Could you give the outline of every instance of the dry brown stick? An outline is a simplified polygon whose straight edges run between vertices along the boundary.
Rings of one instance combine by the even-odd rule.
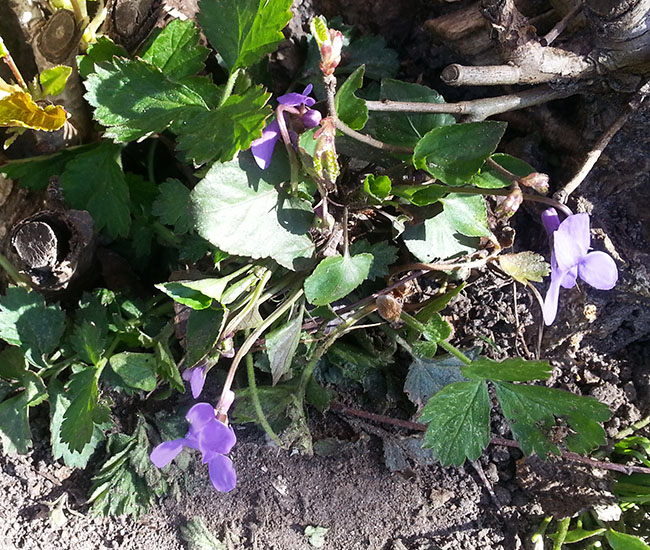
[[[510,111],[526,108],[573,95],[576,91],[560,90],[552,89],[547,86],[540,86],[513,94],[453,103],[403,102],[386,100],[376,101],[365,101],[369,111],[396,112],[443,113],[466,115],[473,121],[480,121],[494,115]]]
[[[426,431],[427,427],[425,424],[398,419],[361,410],[352,408],[336,402],[330,402],[330,409],[345,414],[358,417],[415,431]],[[565,459],[582,463],[597,468],[615,471],[626,474],[637,473],[650,474],[650,468],[638,466],[630,466],[614,463],[601,461],[582,456],[572,452],[562,450],[560,456]],[[519,444],[516,441],[497,437],[492,437],[489,443],[496,445],[507,446],[513,448],[519,448]]]
[[[582,5],[580,2],[576,2],[574,6],[569,11],[545,36],[540,39],[541,46],[549,46],[568,26],[570,22],[582,9]]]
[[[624,126],[631,114],[637,110],[650,92],[650,81],[645,83],[628,103],[624,110],[608,128],[597,142],[593,149],[588,153],[582,166],[573,178],[554,194],[554,198],[562,203],[566,203],[570,195],[578,188],[588,175],[598,160],[609,143],[620,129]]]

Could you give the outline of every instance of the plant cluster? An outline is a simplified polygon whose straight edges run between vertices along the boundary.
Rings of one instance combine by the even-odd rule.
[[[53,457],[82,468],[105,440],[107,458],[96,477],[91,499],[98,511],[140,513],[160,492],[179,489],[174,468],[161,470],[187,446],[200,451],[215,489],[229,492],[235,485],[235,471],[227,455],[236,440],[229,422],[258,422],[277,444],[312,452],[306,405],[325,412],[339,391],[362,390],[383,403],[390,400],[428,425],[423,443],[444,466],[476,460],[490,442],[490,414],[497,404],[523,453],[545,457],[565,450],[585,454],[603,444],[610,411],[599,401],[529,382],[548,381],[552,370],[547,361],[512,358],[500,361],[451,345],[452,327],[441,313],[463,289],[463,273],[490,264],[528,289],[552,274],[543,314],[547,325],[555,321],[560,287],[571,288],[579,277],[597,289],[612,289],[618,277],[615,262],[603,252],[589,252],[589,219],[546,197],[548,179],[521,160],[496,151],[507,127],[502,121],[457,122],[441,95],[427,86],[397,80],[397,55],[378,37],[359,37],[352,28],[314,18],[306,62],[292,90],[272,101],[265,61],[283,39],[282,30],[291,17],[291,0],[199,0],[198,29],[192,21],[173,20],[132,53],[105,37],[87,36],[87,52],[77,60],[100,138],[50,155],[9,162],[0,171],[32,191],[45,190],[55,178],[67,208],[88,212],[104,244],[128,260],[146,288],[129,292],[97,288],[74,298],[45,300],[34,281],[2,258],[3,265],[15,281],[0,299],[0,337],[9,345],[0,352],[0,435],[5,452],[27,453],[31,445],[29,410],[48,401]],[[544,216],[552,247],[551,264],[534,252],[505,253],[514,244],[499,232],[525,199],[553,206]],[[0,124],[51,131],[63,125],[37,123],[62,107],[33,107],[29,100],[57,94],[41,73],[42,95],[23,83],[0,83]],[[217,403],[197,403],[188,411],[189,430],[185,434],[180,411],[164,410],[166,401],[189,381],[194,399],[201,395],[206,379],[223,390]],[[127,436],[116,404],[128,396],[140,410],[138,424]],[[211,50],[201,43],[203,32],[226,76],[216,80],[204,67]],[[397,102],[412,108],[392,113],[377,106]],[[413,357],[406,371],[395,357]]]

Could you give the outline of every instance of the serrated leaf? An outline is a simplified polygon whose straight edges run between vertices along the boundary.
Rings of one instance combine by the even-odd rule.
[[[65,412],[70,405],[70,401],[67,397],[61,384],[56,380],[51,380],[48,385],[48,389],[50,406],[50,438],[52,449],[52,453],[54,460],[62,459],[67,467],[85,468],[87,464],[100,442],[104,441],[104,436],[102,430],[95,424],[91,439],[83,448],[80,452],[70,450],[67,444],[63,443],[61,439],[61,426]]]
[[[90,364],[97,365],[99,362],[105,349],[106,341],[106,333],[102,332],[101,328],[92,322],[84,321],[74,327],[70,340],[73,348],[83,361]]]
[[[89,75],[85,83],[87,91],[85,98],[95,109],[93,116],[101,124],[107,128],[105,136],[124,142],[135,140],[152,132],[161,131],[173,122],[184,116],[188,106],[208,108],[201,96],[190,88],[170,79],[159,68],[139,59],[127,59],[115,57],[111,60],[96,65],[96,72]]]
[[[108,235],[114,238],[128,235],[131,221],[129,209],[130,203],[129,191],[121,165],[121,147],[109,142],[104,142],[89,151],[80,154],[67,163],[61,179],[61,183],[66,203],[73,208],[87,211],[92,215],[96,232],[104,228]]]
[[[491,234],[487,225],[487,211],[484,198],[480,196],[457,194],[450,194],[440,200],[443,204],[443,211],[415,226],[408,226],[403,235],[406,246],[420,261],[429,262],[437,258],[445,259],[458,254],[472,252],[479,243],[469,237],[487,236]]]
[[[355,255],[333,256],[322,259],[311,275],[305,281],[304,286],[306,299],[312,304],[318,306],[326,305],[345,297],[367,279],[373,260],[372,254],[365,253]]]
[[[338,90],[335,97],[335,105],[337,116],[352,129],[359,130],[363,128],[368,120],[368,110],[364,100],[353,94],[363,86],[363,78],[365,66],[361,65],[348,77]]]
[[[499,256],[499,265],[507,274],[520,283],[525,284],[529,281],[540,282],[550,273],[550,265],[545,261],[543,256],[529,251],[511,254],[504,254]]]
[[[204,67],[204,62],[208,55],[209,50],[203,46],[199,45],[200,33],[191,20],[182,21],[178,19],[174,19],[157,35],[153,41],[142,54],[142,59],[157,67],[170,78],[174,80],[179,80],[200,72]]]
[[[475,380],[516,381],[546,380],[551,376],[552,368],[547,361],[531,361],[520,358],[516,358],[506,359],[499,362],[485,357],[481,357],[472,361],[471,366],[463,365],[462,373],[465,377]]]
[[[199,4],[200,12],[197,17],[203,31],[211,44],[221,56],[230,71],[251,66],[265,55],[272,52],[284,38],[282,31],[293,15],[290,10],[292,0],[261,1],[257,0],[200,0]]]
[[[462,185],[468,182],[479,170],[483,165],[485,161],[496,149],[505,131],[506,124],[502,122],[486,121],[481,122],[458,124],[436,128],[426,134],[416,145],[413,156],[414,165],[418,168],[425,170],[438,179],[450,185]]]
[[[192,222],[189,209],[190,191],[186,186],[176,179],[169,179],[158,186],[158,195],[152,206],[152,214],[157,217],[161,223],[168,225],[173,226],[175,234],[180,234],[187,233],[192,227]]]
[[[10,344],[19,347],[23,350],[28,361],[36,366],[47,367],[44,356],[55,350],[65,329],[65,315],[58,305],[47,305],[44,298],[36,292],[29,292],[21,287],[8,287],[5,296],[0,297],[0,337]]]
[[[311,205],[303,200],[286,196],[275,188],[283,183],[289,172],[285,157],[277,155],[269,168],[263,171],[256,165],[250,153],[246,153],[229,163],[215,163],[191,193],[191,209],[197,233],[224,252],[256,259],[270,257],[284,267],[294,270],[300,269],[313,254],[314,248],[308,233],[313,216]]]
[[[184,526],[180,527],[181,536],[188,546],[188,550],[227,550],[227,545],[223,543],[214,536],[200,517],[194,517]]]
[[[486,163],[477,174],[473,176],[470,182],[473,185],[482,188],[499,188],[508,187],[513,184],[511,180],[491,166]],[[490,159],[517,176],[524,177],[535,171],[534,168],[524,161],[510,155],[501,153],[492,154]]]
[[[64,65],[58,65],[45,70],[39,74],[39,80],[42,90],[44,96],[57,96],[63,92],[68,79],[72,71],[71,67]]]
[[[449,114],[401,113],[377,113],[372,115],[368,128],[380,140],[390,144],[414,147],[425,134],[434,128],[456,124],[453,116]],[[384,78],[381,82],[380,95],[380,100],[388,100],[404,102],[435,103],[444,103],[444,99],[439,93],[432,89],[422,85]]]
[[[424,439],[423,447],[431,448],[435,456],[443,466],[460,465],[466,460],[476,460],[489,443],[490,437],[489,429],[490,401],[486,383],[481,381],[474,382],[458,382],[447,385],[430,399],[424,408],[420,417],[420,421],[428,424]]]
[[[301,307],[297,316],[266,335],[266,352],[269,360],[272,377],[272,384],[275,385],[285,373],[289,371],[300,340],[300,336],[302,328],[303,314],[304,308]]]
[[[181,121],[173,125],[173,129],[178,135],[178,145],[187,158],[199,164],[216,159],[223,162],[232,160],[238,151],[249,148],[253,140],[260,137],[266,120],[271,113],[271,108],[266,105],[271,95],[260,86],[250,88],[242,95],[231,95],[219,109],[208,110],[197,107],[188,110]]]
[[[11,346],[0,351],[0,378],[8,380],[21,380],[27,369],[27,365],[24,353],[21,349]]]
[[[356,255],[364,253],[370,253],[373,257],[373,261],[366,280],[373,281],[377,279],[382,278],[389,274],[389,266],[393,264],[397,259],[398,255],[398,249],[386,241],[380,241],[371,245],[366,239],[355,240],[350,247],[350,251],[352,255]]]
[[[101,35],[94,44],[89,45],[86,55],[76,57],[80,75],[85,79],[96,70],[95,65],[103,62],[110,61],[115,57],[121,57],[125,58],[129,57],[127,50],[122,46],[115,43],[107,37]]]
[[[95,428],[94,413],[98,405],[98,386],[97,382],[100,370],[95,367],[86,367],[79,371],[71,377],[66,397],[71,401],[63,416],[60,432],[61,441],[67,444],[71,452],[82,452],[85,446],[92,440]]]
[[[16,91],[4,95],[0,89],[0,127],[15,127],[46,131],[54,131],[60,129],[64,124],[67,118],[67,114],[63,107],[59,105],[49,105],[42,107],[35,103],[31,96],[27,93],[23,91]]]
[[[386,40],[381,36],[366,35],[351,41],[349,45],[345,48],[345,67],[357,67],[361,65],[365,66],[366,77],[375,80],[379,80],[385,77],[391,77],[395,75],[399,69],[399,60],[397,52],[393,49],[386,46]]]
[[[110,365],[112,369],[124,382],[128,386],[135,389],[149,392],[154,390],[157,384],[156,371],[156,359],[153,354],[132,352],[124,352],[113,355],[110,359]]]
[[[605,537],[613,550],[650,550],[650,547],[638,537],[618,532],[610,529],[605,532]]]
[[[572,429],[564,441],[568,449],[577,453],[586,453],[605,443],[606,434],[599,422],[606,422],[612,415],[608,407],[594,398],[576,395],[565,391],[539,386],[517,385],[506,382],[494,382],[498,398],[504,415],[508,421],[511,429],[524,454],[534,453],[543,458],[548,454],[559,454],[559,448],[551,439],[555,438],[553,432],[558,417]]]
[[[453,383],[458,382],[467,381],[458,367],[463,366],[464,363],[453,357],[443,357],[439,359],[426,359],[416,358],[411,364],[404,385],[404,390],[408,395],[410,400],[419,407],[423,407],[431,397],[446,386]]]
[[[191,310],[187,323],[186,344],[186,356],[184,362],[185,366],[189,368],[196,365],[212,351],[218,340],[224,325],[226,314],[226,309],[220,304],[214,303],[210,309],[196,310]]]
[[[32,445],[31,432],[29,424],[29,408],[40,403],[47,397],[46,389],[42,379],[32,372],[26,371],[21,379],[20,385],[24,388],[18,395],[5,400],[0,403],[0,438],[4,452],[10,455],[17,454],[26,454]]]

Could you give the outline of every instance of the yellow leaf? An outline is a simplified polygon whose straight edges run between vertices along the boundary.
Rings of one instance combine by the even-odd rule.
[[[0,98],[0,126],[9,127],[17,127],[48,131],[54,131],[60,129],[66,121],[67,113],[61,106],[49,105],[43,108],[36,104],[33,100],[30,95],[22,91],[10,93],[10,94]]]

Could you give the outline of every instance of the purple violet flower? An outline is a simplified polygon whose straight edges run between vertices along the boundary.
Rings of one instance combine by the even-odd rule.
[[[197,403],[188,411],[186,418],[190,424],[189,430],[184,438],[164,442],[153,449],[150,459],[156,467],[161,468],[167,465],[181,452],[184,447],[200,450],[202,454],[202,461],[208,465],[210,479],[215,489],[222,492],[229,492],[236,486],[236,474],[231,460],[225,456],[232,448],[236,442],[234,431],[216,418],[213,406],[208,403]]]
[[[547,232],[552,239],[551,272],[551,282],[544,302],[543,313],[544,321],[547,326],[553,323],[557,314],[560,286],[566,288],[573,288],[578,277],[591,286],[599,290],[608,290],[614,287],[618,279],[618,271],[614,261],[606,252],[596,251],[589,252],[590,244],[590,220],[587,212],[568,216],[561,224],[556,209],[551,208],[544,211],[542,215],[542,222]]]
[[[182,377],[185,381],[189,381],[193,397],[195,399],[200,396],[203,389],[206,378],[206,371],[207,365],[203,364],[198,366],[187,369],[183,372]]]
[[[320,111],[308,109],[315,104],[315,99],[308,96],[313,87],[310,83],[302,93],[291,93],[278,97],[278,103],[283,106],[295,109],[280,109],[278,115],[284,117],[286,112],[294,112],[299,115],[303,125],[308,129],[315,128],[320,123],[321,117]],[[269,166],[274,148],[281,135],[281,130],[277,117],[263,130],[262,137],[253,141],[251,145],[251,150],[256,162],[260,168],[264,170]]]

